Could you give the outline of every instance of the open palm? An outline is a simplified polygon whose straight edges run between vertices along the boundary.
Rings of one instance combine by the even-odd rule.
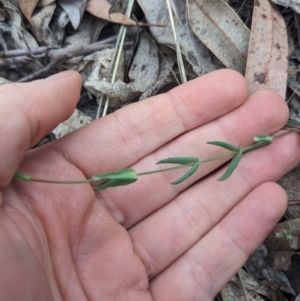
[[[168,184],[182,174],[182,170],[142,177],[134,184],[95,192],[90,185],[59,185],[11,181],[17,169],[41,178],[80,180],[98,174],[130,167],[139,172],[156,169],[155,163],[163,158],[177,156],[195,156],[203,159],[223,153],[222,149],[204,143],[210,140],[221,140],[243,146],[249,144],[255,134],[273,133],[284,125],[288,116],[287,106],[279,96],[269,91],[260,91],[248,97],[244,79],[234,71],[222,70],[201,77],[164,94],[124,108],[55,142],[27,152],[37,141],[72,113],[81,88],[80,78],[76,72],[63,73],[56,77],[27,84],[9,84],[1,87],[0,114],[1,147],[0,182],[2,193],[2,204],[0,208],[0,282],[1,300],[113,300],[118,301],[211,300],[267,235],[285,210],[286,198],[284,191],[271,181],[276,180],[299,162],[300,138],[295,134],[285,136],[270,146],[245,155],[235,173],[225,182],[216,181],[226,167],[219,168],[225,161],[202,165],[196,174],[181,184],[175,186]]]

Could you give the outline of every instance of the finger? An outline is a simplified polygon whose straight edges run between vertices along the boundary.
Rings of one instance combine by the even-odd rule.
[[[28,237],[34,237],[38,236],[49,241],[46,245],[47,252],[43,256],[50,255],[52,264],[47,271],[50,279],[56,279],[51,282],[54,295],[63,297],[68,300],[99,300],[99,291],[104,296],[108,296],[116,301],[121,294],[124,300],[150,300],[150,295],[148,291],[148,278],[143,265],[138,257],[134,252],[128,233],[95,198],[95,194],[90,185],[53,185],[46,183],[27,183],[16,181],[17,190],[12,192],[11,185],[4,190],[4,209],[23,213],[13,217],[23,231],[30,230]],[[21,167],[33,174],[39,169],[48,174],[49,178],[76,179],[85,176],[80,171],[58,153],[47,147],[33,149],[27,153]],[[40,244],[33,244],[33,248],[39,255],[41,251]],[[31,210],[25,213],[19,208],[28,206],[29,201]],[[26,196],[25,202],[15,202],[18,197]],[[24,217],[29,220],[29,226],[24,228]],[[35,214],[34,218],[29,213],[33,211]],[[11,210],[12,206],[18,210]],[[70,289],[70,280],[72,284],[72,289]],[[43,229],[39,229],[42,224]]]
[[[124,168],[129,166],[181,134],[208,122],[234,109],[244,101],[247,95],[247,88],[244,78],[236,72],[231,70],[219,70],[196,79],[174,89],[168,93],[156,96],[144,101],[126,107],[72,134],[51,145],[61,152],[73,163],[82,170],[88,177],[96,174]]]
[[[157,96],[137,104],[133,104],[86,127],[67,136],[50,145],[61,153],[72,163],[82,170],[87,177],[97,174],[125,168],[132,164],[183,133],[215,119],[240,105],[245,99],[247,95],[247,88],[243,77],[231,70],[220,70],[199,78],[175,89],[170,93]],[[123,214],[121,209],[119,218],[119,209],[112,202],[106,201],[103,195],[103,201],[109,210],[119,222],[122,222]],[[151,162],[151,170],[155,163]]]
[[[71,71],[67,71],[45,80],[40,80],[25,84],[17,83],[7,84],[0,87],[1,100],[0,103],[1,108],[0,113],[0,130],[1,140],[0,157],[2,158],[0,166],[0,187],[4,187],[9,183],[25,153],[29,148],[33,146],[61,122],[69,117],[73,111],[78,100],[81,87],[81,80],[78,73]]]
[[[245,155],[230,178],[222,182],[216,180],[223,174],[226,167],[213,174],[182,193],[171,202],[139,223],[129,230],[136,252],[143,261],[148,273],[149,277],[153,277],[159,273],[196,243],[207,233],[235,206],[248,194],[254,189],[262,183],[269,181],[276,181],[297,164],[300,160],[298,152],[300,145],[300,139],[297,134],[293,134],[281,138],[272,145]]]
[[[288,117],[288,110],[285,102],[275,93],[268,91],[262,91],[252,95],[243,105],[228,114],[221,117],[203,126],[193,130],[165,145],[146,158],[130,167],[140,172],[156,169],[155,163],[164,158],[181,156],[186,157],[197,157],[201,160],[224,154],[224,150],[219,147],[205,144],[207,141],[214,140],[226,141],[236,145],[245,146],[251,143],[252,137],[260,133],[271,133],[281,128],[285,123]],[[228,158],[215,161],[207,164],[202,164],[196,173],[186,181],[178,185],[169,184],[180,177],[185,171],[176,171],[140,177],[136,183],[127,187],[122,187],[115,189],[108,189],[99,193],[99,198],[116,218],[120,222],[128,228],[135,224],[170,201],[174,199],[178,194],[196,181],[210,173],[224,163]]]
[[[150,291],[154,299],[165,300],[211,300],[238,270],[242,266],[249,256],[260,244],[272,229],[283,214],[286,207],[286,194],[277,184],[271,183],[265,183],[258,187],[243,199],[241,203],[229,212],[227,216],[194,246],[150,283]]]
[[[34,254],[31,247],[28,243],[26,239],[22,234],[19,227],[13,223],[6,213],[2,210],[0,210],[0,262],[1,266],[0,273],[0,280],[1,300],[17,300],[30,301],[34,299],[33,296],[43,296],[42,299],[46,301],[54,300],[50,287],[48,279],[45,272],[46,269]]]

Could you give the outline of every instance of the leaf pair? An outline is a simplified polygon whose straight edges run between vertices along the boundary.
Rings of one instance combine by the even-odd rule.
[[[128,185],[137,181],[138,177],[137,173],[132,169],[126,169],[118,171],[104,174],[96,175],[92,177],[92,180],[96,182],[101,181],[105,181],[102,183],[94,187],[95,190],[101,190],[110,187],[114,187],[119,186]]]
[[[231,176],[233,172],[236,168],[242,157],[243,153],[242,149],[241,149],[238,147],[233,145],[226,142],[218,141],[209,141],[211,142],[206,142],[209,144],[219,146],[223,148],[227,149],[233,152],[233,157],[227,169],[223,175],[217,180],[219,181],[223,181],[227,179]]]
[[[300,122],[298,121],[289,119],[285,125],[285,128],[289,128],[287,129],[291,128],[291,129],[295,128],[299,128],[300,126]]]
[[[281,223],[278,223],[273,231],[272,231],[278,239],[286,239],[290,247],[291,248],[295,250],[299,249],[300,243],[300,218],[295,218],[297,219],[291,219]]]
[[[177,180],[171,183],[172,184],[178,184],[184,181],[196,172],[199,167],[201,162],[200,161],[198,158],[194,157],[173,157],[165,159],[158,161],[157,164],[164,164],[162,163],[171,164],[178,164],[184,166],[191,166],[191,168],[181,177]]]
[[[268,135],[256,135],[258,136],[254,136],[253,140],[257,143],[253,145],[253,148],[246,148],[242,149],[226,142],[218,141],[214,141],[206,142],[209,144],[219,146],[228,150],[232,151],[232,155],[233,157],[227,169],[223,175],[217,180],[219,181],[223,181],[227,179],[231,176],[233,172],[236,168],[240,161],[242,157],[243,153],[255,149],[255,146],[259,145],[260,147],[271,144],[274,138]]]

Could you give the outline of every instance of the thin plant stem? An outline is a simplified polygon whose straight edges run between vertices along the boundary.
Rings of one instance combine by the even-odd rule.
[[[236,153],[234,152],[228,152],[230,153],[225,153],[225,154],[210,158],[206,159],[201,161],[201,163],[206,163],[214,161],[225,158],[232,156]]]
[[[186,164],[174,167],[163,169],[153,170],[151,171],[138,173],[137,175],[140,176],[148,175],[157,173],[169,171],[181,169],[192,166],[194,164],[192,163],[188,163],[190,164]],[[242,149],[243,154],[244,153],[260,148],[264,147],[269,145],[269,143],[264,141],[259,141],[247,147],[243,148]],[[229,152],[222,155],[210,158],[203,160],[201,160],[201,164],[207,163],[221,159],[234,156],[235,152]],[[273,140],[289,134],[290,132],[288,129],[287,131],[276,135],[272,136]]]
[[[75,181],[69,180],[65,180],[67,181],[61,180],[54,180],[46,179],[34,178],[30,178],[29,182],[51,183],[49,184],[88,184],[96,181],[92,180],[94,179],[82,180],[73,180]]]
[[[281,137],[291,133],[291,132],[295,130],[296,129],[289,129],[284,132],[273,136],[272,137],[273,139],[277,139]],[[299,132],[299,129],[298,130]]]
[[[238,147],[237,151],[231,151],[218,156],[212,157],[204,160],[200,160],[201,164],[207,163],[218,160],[230,157],[234,157],[239,152],[245,153],[270,145],[274,139],[277,139],[290,133],[293,132],[293,129],[289,129],[285,131],[272,136],[270,136],[270,141],[261,140],[249,146],[239,149]],[[33,178],[29,175],[25,173],[25,181],[28,182],[53,183],[52,184],[88,184],[99,182],[99,180],[92,179],[83,180],[67,181],[53,180],[47,179]],[[193,166],[195,162],[190,163],[182,164],[178,166],[168,168],[136,173],[137,176],[143,176],[158,173],[176,170],[187,168]],[[20,176],[17,178],[22,180]]]
[[[255,150],[256,149],[261,148],[270,144],[264,141],[258,141],[260,142],[256,142],[256,143],[241,149],[243,153],[244,153]]]

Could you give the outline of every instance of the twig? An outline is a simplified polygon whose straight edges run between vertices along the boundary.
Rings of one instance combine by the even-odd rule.
[[[174,40],[176,47],[177,62],[179,69],[180,74],[182,82],[182,83],[186,83],[187,81],[184,65],[181,51],[180,46],[177,35],[177,31],[175,25],[173,13],[170,2],[169,0],[166,0],[167,5],[170,18],[174,39]]]
[[[88,45],[80,45],[57,49],[50,49],[45,55],[50,58],[50,63],[46,67],[23,78],[18,82],[27,82],[43,76],[54,68],[63,61],[73,58],[73,57],[85,55],[95,52],[104,48],[112,47],[112,44],[108,43],[114,40],[116,38],[109,38],[109,39]]]
[[[113,83],[115,82],[117,72],[121,55],[123,48],[126,34],[127,30],[127,26],[121,25],[116,43],[115,50],[113,56],[108,74],[111,75],[110,82]],[[126,17],[130,17],[133,8],[134,0],[129,0],[126,11],[125,13]],[[107,113],[110,99],[107,95],[102,115],[103,118]],[[101,109],[100,104],[102,105],[103,100],[103,96],[101,96],[97,112],[96,119],[100,117],[100,111]]]
[[[288,200],[288,205],[300,205],[300,200]]]
[[[56,180],[35,178],[24,172],[16,173],[15,178],[25,182],[35,182],[65,184],[83,184],[101,182],[101,183],[93,188],[98,190],[107,188],[132,184],[138,180],[138,177],[185,168],[190,168],[183,176],[170,184],[176,185],[184,181],[195,173],[201,164],[207,163],[221,159],[232,157],[232,159],[225,173],[217,181],[223,181],[230,177],[240,161],[244,153],[269,145],[275,140],[292,132],[288,130],[272,136],[266,135],[257,135],[252,139],[256,142],[244,148],[242,148],[223,141],[209,141],[208,144],[218,146],[231,151],[220,155],[203,160],[196,157],[171,157],[158,161],[157,164],[176,164],[177,166],[168,168],[142,172],[137,173],[136,171],[130,168],[124,169],[103,174],[98,174],[87,180],[64,181]]]
[[[242,4],[237,12],[238,15],[244,5],[246,1],[247,0],[244,0]]]
[[[27,56],[20,56],[18,57],[12,57],[4,59],[0,59],[0,70],[15,69],[23,66],[26,64],[30,63],[33,59]]]
[[[3,58],[9,58],[21,56],[25,56],[32,57],[34,54],[34,58],[37,54],[37,56],[41,55],[44,57],[50,50],[60,48],[58,47],[50,47],[42,46],[44,47],[40,47],[33,49],[27,50],[25,49],[21,49],[5,51],[1,51],[0,53],[0,57]]]

